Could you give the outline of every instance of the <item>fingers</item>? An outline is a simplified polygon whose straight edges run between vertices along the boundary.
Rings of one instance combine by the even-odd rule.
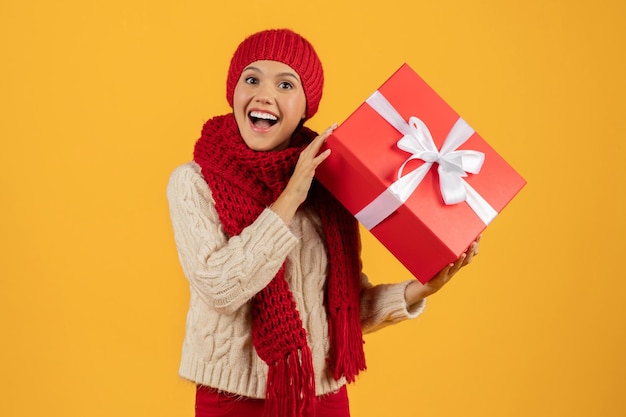
[[[335,123],[311,142],[300,154],[293,173],[284,190],[272,205],[272,209],[282,218],[285,223],[289,223],[301,203],[305,201],[311,185],[316,169],[330,154],[330,148],[319,154],[319,152],[324,142],[337,126]]]
[[[448,272],[448,275],[450,275],[450,277],[458,272],[461,268],[467,264],[468,253],[464,253],[453,263]]]
[[[431,290],[432,294],[440,289],[451,280],[460,267],[458,259],[456,262],[449,264],[445,267],[431,280],[426,284]]]
[[[325,151],[316,156],[313,160],[315,168],[318,166],[326,159],[327,159],[329,155],[330,157],[331,151],[330,149],[326,149]]]
[[[299,197],[305,198],[309,188],[317,167],[330,155],[330,148],[321,153],[318,152],[327,138],[338,125],[334,124],[311,142],[300,154],[295,168],[288,185],[289,191],[295,191]]]
[[[468,249],[465,254],[466,256],[463,265],[466,265],[472,262],[473,258],[478,254],[478,246],[477,242],[473,242]]]
[[[448,265],[442,272],[444,272],[444,282],[449,281],[459,270],[470,262],[471,262],[471,258],[468,262],[469,257],[468,253],[463,253],[455,262]]]
[[[482,235],[479,235],[476,240],[472,243],[466,252],[467,256],[465,260],[464,265],[466,265],[470,263],[477,254],[478,256],[479,250],[479,245]]]
[[[316,138],[316,140],[322,138],[323,138],[322,143],[326,140],[326,139],[338,126],[338,124],[337,123],[333,123],[332,125],[328,127],[325,131]]]
[[[478,236],[474,243],[474,255],[476,255],[479,253],[479,249],[480,241],[482,237],[482,234]]]
[[[337,124],[333,124],[321,134],[314,139],[301,153],[299,159],[299,164],[303,167],[308,166],[314,171],[330,154],[332,150],[327,149],[321,153],[318,153],[328,137],[334,130],[337,126]]]
[[[337,124],[335,123],[328,128],[321,134],[319,135],[310,143],[305,151],[314,155],[314,159],[320,159],[319,162],[320,164],[330,153],[330,149],[325,150],[323,153],[318,155],[319,151],[326,140],[330,135],[336,128]]]
[[[478,249],[481,236],[478,237],[470,246],[467,251],[460,255],[456,261],[447,265],[431,280],[425,284],[430,290],[432,294],[437,291],[451,280],[456,273],[462,268],[471,262],[474,256],[478,255]]]
[[[482,236],[478,236],[478,237],[470,246],[466,252],[462,254],[456,261],[448,266],[447,274],[449,278],[456,274],[461,268],[471,263],[473,259],[478,253],[479,243]]]

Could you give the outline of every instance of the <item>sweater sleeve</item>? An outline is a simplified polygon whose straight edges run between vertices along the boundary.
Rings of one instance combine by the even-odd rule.
[[[230,238],[223,231],[210,190],[201,174],[198,166],[193,161],[179,167],[171,174],[167,189],[167,194],[173,231],[179,258],[183,271],[191,286],[208,305],[218,311],[229,313],[236,311],[271,281],[284,262],[289,252],[297,243],[297,239],[278,215],[269,209],[265,209],[258,218],[238,235]]]
[[[398,323],[405,320],[415,318],[423,312],[426,303],[425,299],[411,306],[407,306],[404,295],[406,287],[413,280],[409,280],[399,283],[374,285],[370,283],[366,275],[362,273],[361,308],[361,322],[363,333],[370,333],[381,329],[389,325]]]

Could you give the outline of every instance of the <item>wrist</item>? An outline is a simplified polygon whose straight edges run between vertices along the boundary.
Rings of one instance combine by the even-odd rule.
[[[424,290],[424,286],[418,281],[414,280],[406,286],[404,295],[407,306],[411,306],[420,302],[427,297]]]
[[[289,224],[294,216],[298,206],[293,200],[293,198],[291,198],[283,192],[277,199],[269,208],[273,211],[283,220],[285,224]]]

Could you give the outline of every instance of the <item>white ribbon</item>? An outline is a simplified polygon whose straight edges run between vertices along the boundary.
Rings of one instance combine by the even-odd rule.
[[[420,184],[434,163],[438,163],[441,193],[445,204],[450,205],[465,201],[473,210],[485,225],[489,224],[499,213],[475,190],[463,179],[469,173],[478,174],[484,162],[484,153],[472,150],[455,150],[472,136],[474,131],[462,118],[458,119],[450,131],[440,150],[438,150],[426,125],[416,117],[410,117],[408,124],[404,119],[380,92],[376,91],[365,101],[369,105],[404,136],[397,142],[397,146],[412,155],[399,167],[397,179],[392,185],[356,214],[356,218],[369,230],[373,228],[404,204]],[[415,159],[420,159],[425,162],[418,168],[403,176],[403,171],[407,163]]]

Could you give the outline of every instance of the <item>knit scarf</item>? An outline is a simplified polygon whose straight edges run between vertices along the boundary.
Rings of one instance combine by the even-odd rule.
[[[194,158],[212,192],[216,209],[225,232],[231,237],[239,234],[247,226],[253,223],[264,210],[274,202],[285,188],[294,170],[299,154],[317,134],[304,126],[298,129],[291,140],[288,148],[278,151],[260,152],[249,149],[241,137],[233,114],[214,117],[205,123],[194,150]],[[252,299],[252,341],[258,356],[269,365],[264,416],[271,417],[296,417],[312,415],[315,403],[315,381],[310,347],[292,294],[285,277],[284,263],[271,282]],[[360,242],[356,220],[321,184],[314,180],[305,204],[317,210],[321,219],[329,265],[325,296],[330,340],[330,361],[334,378],[344,377],[351,383],[360,371],[365,369],[362,334],[360,324]]]

